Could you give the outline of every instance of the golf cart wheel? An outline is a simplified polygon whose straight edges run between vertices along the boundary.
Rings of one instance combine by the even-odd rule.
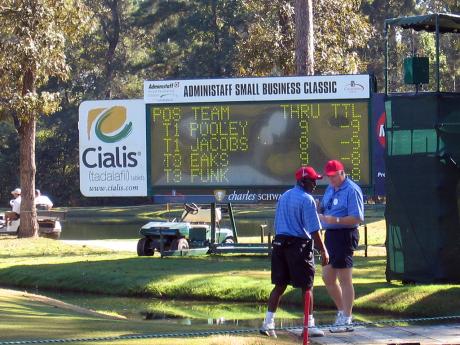
[[[222,243],[229,244],[233,244],[234,242],[234,238],[231,236],[227,236],[229,237],[226,237]]]
[[[184,238],[179,238],[181,239],[176,239],[172,241],[171,246],[171,250],[185,250],[189,249],[189,245],[187,240]]]
[[[137,248],[137,252],[138,256],[151,256],[154,254],[154,250],[151,246],[151,241],[147,238],[144,237],[138,241]]]

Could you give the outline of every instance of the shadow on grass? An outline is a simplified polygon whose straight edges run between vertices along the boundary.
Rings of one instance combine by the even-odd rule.
[[[380,284],[366,284],[355,288],[360,293],[356,295],[363,298],[357,302],[359,306],[371,310],[380,310],[384,309],[391,313],[407,316],[428,317],[456,315],[460,315],[460,286],[442,285],[395,285],[388,283]]]
[[[460,315],[460,286],[453,286],[455,287],[450,287],[441,291],[434,291],[419,300],[417,304],[414,304],[407,307],[406,313],[410,315],[415,315],[420,314],[420,310],[424,310],[427,316],[431,316]]]

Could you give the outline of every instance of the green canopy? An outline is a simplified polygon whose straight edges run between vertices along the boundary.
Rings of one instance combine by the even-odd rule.
[[[413,29],[417,31],[421,31],[436,32],[436,20],[438,18],[439,32],[444,33],[452,32],[455,33],[460,33],[460,16],[452,14],[437,13],[427,15],[407,17],[395,18],[385,20],[385,26],[399,26],[405,29]]]

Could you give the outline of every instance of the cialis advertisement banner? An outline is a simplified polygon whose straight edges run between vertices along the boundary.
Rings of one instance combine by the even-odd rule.
[[[91,197],[114,196],[147,196],[147,180],[146,121],[145,104],[143,100],[104,100],[102,101],[86,101],[81,104],[79,110],[79,136],[80,188],[83,195]]]

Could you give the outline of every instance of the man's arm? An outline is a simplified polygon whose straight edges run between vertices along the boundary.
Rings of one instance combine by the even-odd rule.
[[[329,255],[327,250],[323,242],[319,231],[317,231],[311,234],[313,238],[315,244],[320,250],[322,262],[322,266],[325,266],[329,264]]]
[[[320,220],[324,223],[332,224],[347,225],[353,225],[361,223],[363,221],[358,217],[352,216],[338,217],[320,214],[319,215]]]

